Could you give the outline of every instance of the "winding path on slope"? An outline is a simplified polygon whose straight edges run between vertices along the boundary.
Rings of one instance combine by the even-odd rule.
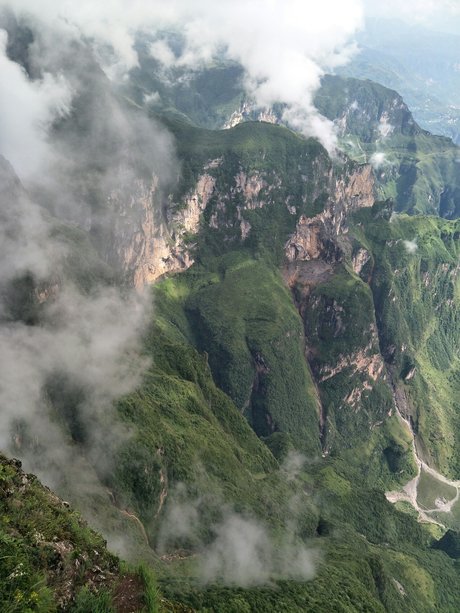
[[[434,523],[446,529],[446,526],[430,515],[433,513],[450,513],[460,497],[460,480],[454,481],[450,480],[429,466],[419,457],[415,441],[415,436],[410,423],[400,412],[397,401],[395,403],[396,410],[399,418],[404,424],[409,431],[412,439],[412,448],[418,471],[416,477],[411,480],[403,487],[401,491],[390,491],[385,494],[388,501],[394,503],[401,501],[409,502],[419,514],[419,521]],[[440,501],[434,509],[425,509],[420,507],[417,500],[418,494],[418,488],[422,470],[438,481],[455,489],[456,492],[455,497],[448,501]]]

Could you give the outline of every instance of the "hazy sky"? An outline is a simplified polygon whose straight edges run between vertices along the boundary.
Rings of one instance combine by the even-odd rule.
[[[403,2],[399,0],[386,0],[382,1],[372,0],[365,0],[365,13],[367,17],[381,17],[395,19],[401,19],[410,24],[418,24],[433,30],[450,32],[454,34],[460,34],[460,0],[404,0]]]

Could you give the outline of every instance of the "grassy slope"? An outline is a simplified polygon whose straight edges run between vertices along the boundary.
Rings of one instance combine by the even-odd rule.
[[[452,587],[455,575],[454,563],[441,554],[428,551],[430,536],[419,527],[412,518],[400,513],[386,501],[381,492],[357,484],[363,481],[362,467],[367,464],[368,482],[383,483],[382,476],[375,467],[379,464],[379,458],[363,455],[362,466],[356,457],[362,450],[355,447],[349,457],[345,454],[309,465],[282,495],[292,495],[299,487],[307,492],[312,507],[297,529],[297,538],[310,539],[313,547],[319,547],[324,557],[317,577],[312,583],[275,582],[276,588],[235,589],[214,585],[205,589],[194,582],[194,565],[184,568],[173,564],[168,570],[162,569],[161,587],[170,601],[185,603],[199,610],[236,611],[302,610],[329,611],[332,604],[342,611],[368,610],[373,611],[430,611],[435,605],[446,611],[454,611],[458,596]],[[193,338],[186,307],[194,286],[210,287],[205,274],[192,271],[185,275],[163,281],[156,289],[157,317],[168,334],[184,343],[186,337]],[[274,499],[279,492],[280,483],[276,468],[270,479],[267,474],[262,481],[272,486],[265,490],[265,505],[269,504],[272,529],[282,536],[285,511]],[[238,508],[250,510],[266,520],[266,509],[261,509],[253,496],[249,497],[243,488],[239,496]],[[386,427],[390,429],[395,426],[392,436],[396,439],[400,433],[395,421],[390,420]],[[212,286],[222,283],[216,273]],[[226,311],[233,313],[234,309],[227,304]],[[396,581],[403,586],[404,597]],[[385,436],[381,431],[374,436]]]
[[[0,542],[1,546],[0,567],[0,609],[6,613],[27,613],[35,611],[46,613],[57,611],[115,613],[121,609],[123,599],[119,593],[119,586],[124,585],[124,589],[138,610],[147,613],[157,610],[155,590],[150,573],[145,570],[130,570],[126,567],[121,567],[118,559],[107,551],[104,539],[88,527],[79,514],[72,510],[51,492],[42,486],[34,475],[27,475],[20,470],[19,464],[0,456]]]
[[[138,513],[153,540],[158,526],[154,516],[159,508],[161,485],[158,472],[163,468],[172,489],[179,482],[190,486],[190,496],[196,491],[206,492],[210,496],[221,497],[243,507],[248,506],[257,507],[266,486],[265,479],[276,466],[277,462],[267,448],[261,443],[230,399],[214,385],[205,355],[199,355],[170,322],[159,319],[158,324],[152,328],[149,344],[153,364],[140,390],[119,403],[121,418],[132,425],[136,434],[119,451],[118,468],[113,477],[113,485],[123,501]],[[273,498],[279,500],[283,495],[283,487]]]
[[[256,467],[259,471],[257,480],[252,480],[248,466],[261,459],[259,445],[249,429],[248,438],[253,441],[252,453],[259,456],[244,460],[248,465],[244,470],[246,485],[237,482],[237,490],[231,487],[242,468],[230,460],[227,470],[221,459],[229,463],[229,458],[220,457],[211,446],[212,460],[219,457],[219,473],[213,487],[211,476],[203,477],[203,472],[194,462],[198,455],[201,466],[207,459],[199,455],[212,444],[199,421],[189,422],[188,411],[181,410],[181,419],[168,420],[165,403],[150,416],[155,424],[156,445],[165,443],[164,427],[169,424],[168,438],[178,437],[183,431],[182,445],[164,453],[168,473],[186,457],[188,470],[178,476],[185,483],[190,482],[189,496],[212,491],[222,498],[232,503],[237,510],[251,513],[266,521],[281,539],[284,532],[286,518],[291,516],[290,508],[292,497],[301,496],[306,509],[301,518],[295,517],[295,538],[305,540],[322,552],[322,561],[317,578],[312,583],[276,582],[272,588],[237,589],[214,585],[205,588],[195,581],[194,563],[184,566],[179,562],[158,568],[161,589],[171,603],[184,603],[198,610],[235,611],[306,610],[329,611],[332,603],[336,603],[340,610],[430,611],[435,604],[445,611],[454,610],[456,600],[454,563],[439,553],[430,552],[427,548],[431,538],[411,518],[395,510],[379,491],[357,486],[361,473],[359,468],[352,468],[347,460],[333,458],[309,465],[295,480],[286,483],[285,474],[273,461],[270,468]],[[176,360],[156,361],[155,369],[172,370],[178,385],[190,379],[191,364],[206,365],[204,359],[189,348],[185,336],[189,332],[184,305],[186,301],[186,278],[182,276],[160,283],[156,295],[158,324],[166,336],[155,333],[154,353],[164,354],[163,344],[173,354],[172,345],[176,346]],[[220,517],[211,496],[208,500],[207,515],[203,517],[200,538],[206,541],[210,536],[206,528]],[[143,402],[145,413],[137,414],[146,438],[152,434],[146,418],[152,411],[152,404]],[[216,430],[210,433],[218,446],[223,446],[228,438]],[[402,597],[393,578],[403,585],[407,596]],[[193,543],[179,541],[171,545],[193,547]],[[227,399],[226,407],[237,423],[231,404]],[[195,429],[199,429],[200,441],[195,440]],[[177,477],[171,471],[171,485]],[[136,469],[145,474],[143,464]],[[188,449],[196,455],[190,459]]]
[[[205,588],[194,583],[194,561],[158,566],[162,588],[169,599],[206,611],[331,610],[331,602],[338,610],[407,611],[455,610],[458,600],[455,565],[444,554],[428,550],[432,538],[410,516],[400,513],[385,500],[381,490],[393,480],[411,475],[410,441],[394,417],[363,437],[361,415],[341,413],[337,397],[346,380],[324,386],[322,393],[336,413],[336,428],[343,438],[340,453],[308,466],[295,481],[288,481],[271,452],[281,461],[292,443],[317,456],[315,396],[299,347],[303,327],[282,284],[278,269],[284,240],[295,224],[283,204],[292,189],[309,217],[320,210],[324,188],[317,189],[318,175],[314,176],[314,160],[320,160],[318,167],[327,168],[325,152],[313,141],[304,141],[283,128],[261,124],[247,124],[219,133],[194,128],[174,118],[168,122],[176,137],[184,173],[178,193],[189,190],[209,159],[222,158],[223,164],[212,171],[219,193],[231,194],[236,171],[278,172],[283,183],[265,208],[245,212],[252,226],[251,239],[242,247],[236,224],[214,231],[203,225],[196,254],[198,264],[184,275],[163,281],[156,287],[156,321],[146,345],[155,362],[140,391],[120,403],[121,417],[132,425],[136,435],[120,454],[113,486],[118,496],[144,520],[152,544],[159,538],[157,522],[151,520],[159,508],[162,490],[161,471],[167,475],[170,498],[178,481],[185,485],[187,501],[205,492],[206,502],[196,538],[202,543],[211,539],[210,526],[221,516],[223,500],[240,511],[259,516],[282,538],[288,511],[286,505],[297,492],[306,490],[305,512],[296,530],[296,539],[312,539],[324,555],[317,579],[311,583],[278,583],[277,589],[231,589],[216,585]],[[320,300],[336,300],[346,308],[352,336],[328,343],[327,321],[316,343],[319,356],[331,360],[362,332],[363,301],[372,310],[371,291],[345,268],[315,292]],[[269,448],[262,445],[241,415],[243,407],[257,426],[257,413],[246,407],[255,379],[257,361],[264,386],[258,385],[253,405],[268,407],[281,432],[267,438]],[[374,420],[388,408],[388,393],[381,389],[365,399],[366,411]],[[225,202],[230,221],[240,203],[236,195]],[[189,536],[170,543],[170,547],[195,547]],[[356,232],[377,258],[377,242]],[[321,310],[317,311],[314,329],[321,327]],[[204,222],[218,203],[212,200]],[[310,179],[303,185],[299,178],[302,173]],[[214,381],[233,398],[219,391]]]
[[[186,602],[200,610],[271,610],[275,605],[281,610],[300,610],[308,606],[313,610],[327,610],[336,597],[340,610],[373,610],[430,610],[437,605],[442,610],[455,610],[457,598],[447,577],[454,577],[454,565],[441,555],[428,552],[426,546],[430,539],[409,517],[405,518],[386,502],[381,493],[357,485],[365,474],[364,484],[373,482],[380,489],[394,476],[382,460],[382,450],[387,451],[395,472],[403,479],[411,473],[409,455],[410,441],[394,417],[373,431],[369,439],[352,442],[359,425],[350,426],[350,452],[344,451],[302,474],[317,505],[318,526],[332,526],[331,534],[321,543],[327,559],[316,581],[306,585],[283,583],[276,593],[262,589],[239,590],[216,587],[203,590],[183,578],[176,584],[165,578],[163,585],[170,597]],[[171,330],[206,350],[216,379],[243,406],[251,380],[246,371],[250,368],[249,346],[254,343],[262,346],[269,339],[273,321],[247,329],[248,322],[254,323],[254,312],[276,317],[277,307],[284,302],[277,271],[269,262],[277,263],[276,256],[262,262],[256,257],[261,253],[230,245],[225,249],[238,252],[219,258],[212,255],[215,248],[208,240],[208,250],[197,251],[200,265],[181,277],[162,282],[157,289],[157,312],[172,324]],[[317,296],[342,301],[350,318],[350,334],[357,327],[351,343],[362,330],[362,302],[372,305],[372,294],[361,281],[345,269],[315,291]],[[346,338],[337,340],[337,347],[327,341],[328,334],[326,329],[318,343],[319,355],[331,360],[346,346]],[[382,396],[369,399],[369,407],[375,411],[375,403],[387,410],[389,398]],[[374,237],[365,237],[358,225],[354,230],[368,249]],[[215,153],[212,136],[205,148],[205,158]],[[267,288],[275,298],[268,307],[263,297]],[[366,221],[372,229],[374,211]],[[375,231],[381,238],[383,228],[376,225]],[[392,227],[381,219],[386,231]],[[358,531],[364,534],[362,542],[356,535]],[[231,366],[230,371],[221,367],[223,363]],[[348,538],[343,517],[350,530]],[[254,304],[253,296],[262,297]],[[347,597],[342,596],[346,584]]]
[[[206,286],[206,275],[185,306],[192,321],[198,346],[209,353],[211,367],[218,385],[231,396],[242,410],[246,411],[256,431],[260,436],[268,436],[276,429],[291,435],[295,446],[313,456],[319,453],[318,411],[313,383],[303,355],[303,332],[300,320],[288,292],[276,272],[262,261],[234,254],[220,260],[219,275]]]
[[[458,262],[460,229],[458,222],[450,222],[431,217],[417,217],[399,216],[390,223],[381,216],[363,212],[356,218],[364,231],[364,242],[372,252],[374,257],[373,290],[382,350],[399,380],[404,380],[415,365],[415,375],[402,384],[412,407],[411,413],[422,453],[445,473],[460,476],[458,395],[459,389],[458,332],[459,328]],[[416,241],[417,247],[411,254],[403,241]]]

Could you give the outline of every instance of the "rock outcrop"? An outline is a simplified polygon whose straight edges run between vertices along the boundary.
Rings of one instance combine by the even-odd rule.
[[[331,178],[332,186],[331,195],[323,211],[310,219],[304,215],[299,218],[295,232],[288,240],[285,247],[285,254],[288,262],[322,259],[329,262],[340,261],[342,257],[341,239],[348,231],[347,223],[348,215],[359,208],[372,206],[375,199],[375,182],[371,166],[362,166],[350,175],[341,176],[337,179]]]
[[[169,201],[167,209],[162,210],[157,176],[153,178],[149,186],[140,180],[128,199],[123,199],[123,194],[113,193],[110,198],[113,205],[119,208],[120,214],[113,229],[113,239],[114,251],[111,255],[111,260],[123,270],[128,280],[137,288],[150,284],[165,274],[183,271],[190,267],[194,262],[187,239],[198,231],[201,217],[215,188],[215,179],[205,172],[199,177],[194,188],[185,197],[180,207]]]

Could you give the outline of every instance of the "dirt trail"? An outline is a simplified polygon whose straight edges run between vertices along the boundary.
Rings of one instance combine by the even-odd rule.
[[[144,526],[140,519],[132,512],[123,509],[119,509],[121,513],[122,514],[135,522],[139,527],[147,544],[149,544],[149,540]]]
[[[460,497],[460,481],[454,481],[450,480],[429,466],[419,457],[415,441],[415,436],[410,423],[401,413],[398,404],[396,394],[395,395],[395,405],[398,417],[404,424],[409,431],[412,438],[412,448],[418,471],[416,476],[403,487],[401,491],[392,491],[385,494],[388,501],[395,503],[399,501],[405,501],[410,503],[419,514],[419,521],[430,522],[442,526],[444,529],[446,526],[432,516],[431,513],[450,513],[452,509]],[[425,509],[420,507],[417,500],[419,482],[421,477],[422,469],[435,479],[443,483],[452,487],[456,490],[456,494],[454,498],[448,501],[441,499],[436,500],[437,507],[430,509]]]

